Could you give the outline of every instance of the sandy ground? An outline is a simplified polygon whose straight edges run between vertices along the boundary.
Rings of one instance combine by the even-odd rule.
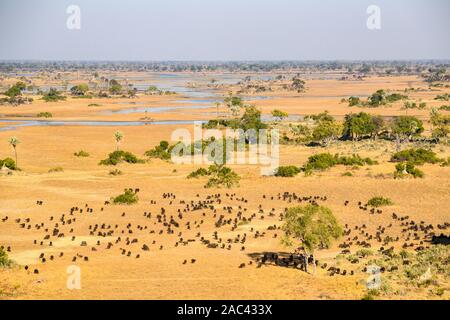
[[[115,148],[113,133],[119,129],[126,135],[121,148],[144,158],[143,154],[163,140],[169,140],[173,130],[182,127],[193,128],[187,125],[150,125],[139,127],[32,127],[0,132],[0,158],[12,157],[13,153],[6,140],[11,136],[17,136],[21,142],[18,148],[20,172],[11,176],[0,176],[0,218],[9,217],[6,222],[0,222],[0,244],[11,249],[10,257],[18,264],[13,269],[0,271],[0,290],[4,298],[27,299],[361,299],[367,288],[360,282],[368,276],[359,270],[354,276],[328,277],[322,269],[315,276],[296,270],[269,265],[257,268],[252,256],[266,252],[291,252],[280,243],[281,231],[266,229],[273,225],[281,226],[278,216],[287,207],[295,205],[278,199],[278,193],[289,192],[304,196],[327,196],[323,204],[333,209],[341,224],[352,226],[365,223],[372,230],[389,223],[392,212],[435,224],[450,221],[450,168],[429,165],[423,166],[426,178],[414,180],[395,180],[389,177],[396,166],[388,161],[394,145],[383,143],[346,143],[330,147],[328,151],[369,156],[379,161],[379,165],[353,171],[353,177],[342,177],[342,173],[351,169],[340,167],[309,177],[300,176],[290,179],[262,177],[258,166],[244,165],[232,167],[242,178],[240,187],[230,190],[203,189],[205,179],[189,180],[185,177],[199,166],[191,165],[177,165],[158,160],[152,160],[144,164],[116,166],[124,175],[112,176],[108,173],[112,168],[97,165]],[[362,82],[327,80],[312,80],[308,82],[308,91],[298,96],[255,101],[265,114],[277,107],[292,114],[308,114],[329,110],[331,114],[339,116],[360,110],[340,103],[340,96],[368,95],[380,88],[395,90],[426,85],[411,77],[377,78]],[[1,107],[2,117],[31,116],[43,111],[53,112],[53,120],[139,120],[145,114],[111,115],[101,112],[141,106],[117,104],[118,99],[70,99],[65,102],[50,104],[38,101],[29,106]],[[221,193],[222,204],[216,204],[217,214],[234,219],[236,212],[246,208],[245,215],[258,214],[258,218],[233,230],[230,224],[217,229],[214,224],[217,220],[212,210],[204,209],[185,213],[181,224],[174,234],[158,233],[167,229],[157,222],[156,216],[165,208],[167,217],[175,216],[187,206],[179,201],[197,201]],[[325,151],[324,149],[295,146],[281,146],[281,164],[302,165],[311,154]],[[395,204],[380,215],[372,216],[360,211],[357,204],[379,195],[391,198]],[[231,249],[209,249],[200,242],[200,238],[211,239],[215,230],[222,239],[233,239],[246,233],[248,237],[243,251],[240,243],[233,243]],[[103,204],[113,196],[120,194],[124,188],[139,188],[140,203],[132,206],[113,206]],[[189,110],[189,114],[178,112],[151,114],[153,119],[185,119],[192,116],[206,119],[205,110]],[[82,290],[68,290],[66,285],[69,265],[81,267]],[[133,100],[149,106],[177,105],[177,97],[146,97]],[[89,227],[95,225],[118,226],[113,237],[91,236]],[[409,111],[424,118],[432,105],[443,105],[433,101],[435,92],[409,94],[428,103],[428,111]],[[385,115],[404,114],[399,105],[367,111]],[[318,253],[320,261],[330,261],[341,250],[334,246],[329,250]],[[66,237],[43,239],[56,225]],[[184,240],[196,239],[187,245],[175,246],[180,231]],[[76,158],[73,153],[83,149],[91,154],[89,158]],[[442,147],[435,150],[441,157],[450,156],[449,148]],[[163,192],[176,194],[176,200],[162,199]],[[62,225],[61,214],[67,219],[77,218],[75,223]],[[119,237],[123,240],[108,250],[106,245]],[[255,230],[266,233],[264,237],[255,239],[253,235]],[[138,243],[125,245],[126,238],[138,239]],[[53,167],[62,167],[64,172],[48,173]],[[84,212],[69,213],[72,207],[83,208]],[[259,204],[264,209],[264,219],[259,218]],[[233,206],[233,214],[223,210],[223,206]],[[131,252],[130,258],[122,254],[121,248]],[[47,260],[44,264],[38,259],[42,252]],[[420,292],[414,297],[427,298],[426,294]],[[87,107],[91,103],[100,103],[101,107]],[[145,212],[152,212],[152,219],[144,217]],[[147,244],[151,251],[142,251],[143,244]],[[184,224],[188,221],[194,226],[189,230]],[[93,209],[93,213],[86,213],[86,206]],[[276,216],[268,215],[274,207]],[[34,227],[42,223],[44,227],[38,230]],[[19,227],[24,222],[30,229]],[[392,234],[402,233],[399,227]],[[350,206],[343,206],[346,200],[350,201]],[[53,261],[47,259],[51,254],[55,257]],[[40,274],[33,274],[33,269],[38,269]],[[247,264],[245,268],[237,268],[243,263]],[[88,246],[79,246],[85,240]],[[39,199],[44,205],[35,204]],[[82,261],[85,255],[90,261]]]

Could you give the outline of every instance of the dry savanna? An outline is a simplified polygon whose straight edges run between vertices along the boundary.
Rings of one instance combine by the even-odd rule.
[[[244,65],[230,68],[225,65],[160,71],[133,65],[1,64],[0,84],[0,299],[448,299],[450,295],[450,208],[450,93],[449,70],[432,64],[356,63],[335,64],[275,65],[251,72]],[[187,146],[187,160],[206,150],[217,149],[209,163],[176,163],[171,156],[181,142],[172,140],[172,133],[179,128],[194,133],[194,121],[201,121],[203,130],[279,130],[279,164],[269,176],[260,174],[265,164],[234,163],[227,155],[248,154],[254,141],[244,138],[244,148],[235,152],[218,148],[221,139],[202,138]]]

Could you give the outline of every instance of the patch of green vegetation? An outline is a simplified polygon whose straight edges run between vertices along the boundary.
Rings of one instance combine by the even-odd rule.
[[[74,156],[77,157],[88,157],[91,155],[88,152],[81,150],[78,152],[74,153]]]
[[[61,167],[55,167],[50,169],[49,169],[48,173],[57,173],[62,172],[65,170]]]
[[[4,160],[0,159],[0,169],[4,166],[9,169],[12,170],[17,170],[17,168],[16,164],[14,160],[10,158],[5,158]]]
[[[276,171],[275,176],[280,177],[295,177],[299,172],[300,174],[301,170],[299,167],[295,166],[280,166],[282,167],[278,167]]]
[[[369,290],[368,290],[365,296],[363,296],[362,300],[375,300],[376,298],[380,296],[380,294],[379,290],[373,289]]]
[[[51,88],[48,92],[43,95],[42,99],[46,102],[53,102],[62,101],[66,100],[66,97],[62,95],[61,94],[60,92],[53,88]]]
[[[109,171],[109,175],[116,176],[123,175],[123,172],[122,171],[117,169],[114,169]]]
[[[136,203],[140,200],[139,199],[136,193],[131,189],[125,189],[123,194],[117,196],[112,198],[111,199],[114,204],[120,204],[131,205]]]
[[[101,161],[100,161],[99,165],[112,165],[114,166],[119,164],[120,163],[125,162],[131,164],[144,163],[144,161],[140,159],[138,159],[135,155],[130,152],[123,151],[119,150],[120,151],[115,151],[109,154],[108,158]]]
[[[171,152],[174,147],[175,146],[170,146],[168,142],[166,141],[160,141],[160,144],[153,149],[145,152],[145,156],[156,159],[169,160],[171,159]]]
[[[415,168],[415,165],[412,163],[400,163],[396,165],[396,170],[394,174],[395,179],[396,178],[404,178],[410,175],[411,176],[415,178],[423,178],[424,176],[424,172],[419,169]]]
[[[450,105],[444,105],[440,107],[439,106],[439,110],[444,111],[450,111]]]
[[[353,173],[351,172],[347,172],[349,171],[345,172],[341,175],[344,177],[352,177],[353,175]]]
[[[96,103],[92,103],[87,105],[89,106],[87,107],[98,107],[102,105]]]
[[[201,168],[189,174],[188,179],[194,178],[205,177],[210,177],[206,184],[204,188],[210,188],[217,187],[215,188],[225,187],[227,188],[238,187],[240,178],[238,174],[231,169],[222,164],[215,164],[210,166],[207,170],[202,168]]]
[[[368,206],[375,207],[389,206],[393,205],[393,203],[391,199],[382,197],[381,196],[377,196],[370,199],[367,203]]]
[[[396,162],[408,162],[414,165],[422,165],[426,163],[436,164],[441,161],[436,155],[433,151],[424,149],[422,148],[416,149],[412,149],[404,150],[396,153],[391,157],[391,161]]]
[[[436,96],[434,100],[443,101],[450,101],[450,94],[446,93],[446,94]]]
[[[199,168],[199,169],[190,173],[187,178],[189,179],[201,177],[207,176],[209,173],[209,171],[207,169],[203,168]]]
[[[37,117],[40,118],[52,118],[52,113],[48,112],[41,112],[37,114]]]
[[[3,268],[12,266],[13,262],[13,261],[9,259],[7,253],[2,249],[4,248],[0,248],[0,268]]]
[[[308,174],[312,173],[312,171],[324,171],[336,165],[355,166],[374,165],[378,163],[370,158],[363,158],[358,155],[346,156],[340,156],[337,154],[333,156],[329,153],[323,153],[321,154],[317,154],[310,157],[305,165],[304,164],[303,170]]]

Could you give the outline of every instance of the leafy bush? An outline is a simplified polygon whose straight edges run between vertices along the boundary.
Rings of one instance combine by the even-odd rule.
[[[7,267],[11,266],[13,262],[8,257],[7,253],[1,248],[0,249],[0,267]]]
[[[444,101],[449,101],[450,99],[450,94],[446,94],[448,93],[445,94],[436,96],[435,99],[435,100]]]
[[[17,168],[16,164],[14,160],[10,158],[5,158],[4,160],[0,159],[0,169],[4,166],[9,169],[12,170],[17,170]]]
[[[55,167],[50,169],[49,169],[48,173],[55,173],[62,172],[64,171],[62,167]]]
[[[389,198],[379,197],[373,197],[368,201],[367,205],[372,207],[376,207],[389,206],[393,204],[393,203]]]
[[[150,157],[148,158],[153,158],[165,160],[170,160],[171,158],[171,152],[173,148],[173,146],[171,147],[167,141],[160,141],[160,144],[153,149],[145,152],[145,156]]]
[[[370,158],[363,158],[358,155],[352,155],[351,157],[345,156],[334,155],[334,156],[329,153],[324,153],[318,154],[309,157],[308,162],[304,165],[303,169],[306,173],[310,173],[313,171],[323,171],[337,165],[355,166],[374,165],[378,163]]]
[[[74,156],[79,157],[88,157],[91,155],[88,152],[81,150],[78,152],[74,153]]]
[[[280,177],[293,177],[297,175],[301,171],[300,168],[299,168],[295,166],[280,166],[276,171],[275,176]]]
[[[52,118],[52,114],[49,112],[41,112],[37,114],[37,117],[40,118]]]
[[[112,165],[114,166],[122,162],[126,162],[131,164],[142,163],[143,163],[143,160],[138,159],[135,155],[129,152],[119,150],[109,154],[108,158],[103,160],[98,164],[103,165]]]
[[[110,170],[109,173],[109,175],[116,176],[122,175],[124,173],[120,170],[116,169],[112,170]]]
[[[123,194],[116,196],[111,199],[114,204],[124,204],[129,205],[137,203],[139,200],[139,199],[136,193],[131,189],[125,189]]]
[[[439,110],[446,111],[450,111],[450,105],[444,105],[440,107],[439,106]]]
[[[187,178],[189,179],[201,177],[207,176],[209,174],[207,169],[203,168],[201,168],[189,174]]]
[[[52,88],[48,91],[50,92],[45,93],[42,98],[45,102],[53,102],[62,101],[66,100],[66,97],[60,94],[60,92],[53,88]]]
[[[239,175],[229,168],[221,164],[215,164],[210,166],[207,170],[203,168],[201,168],[189,174],[188,179],[201,177],[205,176],[209,177],[209,179],[204,188],[210,188],[215,187],[219,188],[222,187],[231,188],[239,185],[239,181],[240,179]]]
[[[403,178],[408,175],[410,175],[415,178],[422,178],[424,177],[424,173],[420,170],[416,168],[415,168],[414,164],[410,163],[400,163],[396,165],[396,172],[394,173],[394,177],[397,178]]]
[[[422,165],[428,163],[434,164],[439,162],[439,159],[433,151],[421,148],[419,149],[410,149],[401,151],[396,153],[392,156],[391,161],[396,162],[408,162],[415,165]]]

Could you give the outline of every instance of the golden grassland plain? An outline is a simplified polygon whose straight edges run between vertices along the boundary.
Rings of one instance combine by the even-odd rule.
[[[360,270],[353,275],[329,277],[320,267],[315,275],[288,268],[271,265],[256,268],[256,263],[249,265],[253,255],[265,252],[291,252],[280,242],[282,230],[267,230],[274,224],[280,227],[279,215],[287,207],[296,205],[277,199],[279,193],[289,192],[304,196],[326,196],[325,205],[332,209],[341,224],[352,226],[366,224],[373,233],[379,225],[390,224],[392,211],[433,225],[448,222],[450,214],[450,168],[433,165],[424,165],[425,178],[396,180],[391,176],[396,166],[388,161],[396,146],[386,141],[341,142],[322,148],[286,145],[280,146],[281,165],[303,165],[311,154],[325,152],[351,154],[356,153],[376,159],[380,164],[359,169],[339,167],[308,177],[301,175],[289,179],[261,176],[258,166],[245,165],[231,166],[241,177],[240,187],[231,189],[204,189],[204,179],[189,180],[185,177],[199,166],[179,165],[155,159],[136,165],[121,164],[116,167],[99,166],[99,161],[116,148],[113,133],[119,129],[125,136],[120,148],[144,158],[144,152],[154,147],[162,140],[169,140],[173,130],[182,127],[192,130],[192,125],[150,125],[144,126],[105,127],[87,126],[25,127],[12,131],[0,131],[0,158],[13,157],[13,151],[8,144],[8,137],[17,136],[21,142],[17,149],[21,171],[9,176],[0,176],[0,218],[8,216],[9,220],[0,224],[0,245],[12,247],[9,256],[17,265],[0,271],[0,298],[15,299],[361,299],[367,291],[364,281],[369,276]],[[428,87],[417,77],[372,77],[364,81],[308,80],[306,93],[295,95],[271,92],[268,99],[253,102],[267,115],[275,108],[297,115],[314,114],[327,110],[336,117],[360,110],[340,102],[341,98],[354,95],[367,96],[379,89],[399,91],[409,87]],[[135,101],[150,107],[180,105],[179,96],[141,96],[136,99],[73,99],[49,104],[37,99],[32,104],[15,107],[0,106],[1,114],[9,119],[35,118],[38,112],[51,112],[54,120],[132,121],[141,119],[146,114],[111,114],[105,111],[139,107],[139,105],[121,105],[116,102]],[[237,211],[239,206],[248,207],[248,213],[258,213],[260,204],[266,214],[274,207],[276,215],[254,220],[233,230],[229,225],[216,229],[214,224],[217,219],[207,210],[187,212],[176,234],[158,233],[163,227],[156,223],[156,216],[164,206],[167,216],[177,216],[177,210],[186,208],[179,201],[199,201],[217,193],[222,193],[223,203],[216,207],[231,206]],[[225,239],[251,233],[251,228],[267,234],[262,238],[249,237],[243,251],[240,244],[233,244],[231,250],[211,249],[200,243],[197,233],[210,240],[215,230]],[[127,230],[127,224],[132,224],[133,234],[120,234],[121,238],[139,239],[138,243],[127,246],[123,243],[106,250],[107,243],[115,240],[117,235],[107,238],[89,234],[89,225],[119,225],[118,230]],[[216,111],[214,106],[209,109],[178,110],[151,114],[153,120],[209,119],[207,113]],[[65,233],[65,238],[53,238],[52,247],[42,238],[51,231],[63,213],[68,219],[71,207],[85,208],[86,203],[94,212],[73,213],[77,223],[58,227]],[[365,203],[374,196],[387,196],[395,203],[380,215],[370,215],[358,208],[357,202]],[[103,204],[113,196],[120,194],[126,188],[139,188],[139,203],[131,206],[116,206]],[[409,114],[426,119],[431,107],[443,104],[433,100],[437,92],[411,92],[410,98],[427,102],[427,110],[410,110]],[[441,285],[447,289],[442,297],[431,296],[426,289],[401,290],[394,298],[409,299],[449,298],[448,282]],[[70,264],[81,267],[81,290],[67,290],[67,268]],[[405,114],[400,102],[391,106],[361,111],[390,116]],[[341,249],[335,245],[317,253],[319,261],[332,263]],[[30,226],[43,222],[49,231],[21,228],[14,220],[30,218]],[[440,158],[450,157],[450,147],[440,146],[434,149]],[[184,239],[198,239],[186,246],[175,246],[180,230]],[[41,262],[38,257],[42,253],[55,256],[54,261]],[[80,150],[89,151],[90,157],[78,158],[73,155]],[[176,200],[162,199],[163,192],[176,194]],[[402,235],[401,227],[395,226],[390,232],[394,235]],[[123,175],[111,176],[109,171],[117,168]],[[89,257],[89,261],[71,259],[77,255]],[[132,252],[130,257],[121,254],[120,247]],[[64,168],[62,172],[48,173],[54,167]],[[144,218],[144,212],[152,212],[153,219]],[[141,251],[142,244],[149,245],[150,251]],[[349,170],[354,175],[347,177],[341,175]],[[138,226],[148,226],[147,230],[137,230]],[[191,231],[184,225],[191,220]],[[0,129],[11,124],[0,123]],[[246,268],[237,268],[243,263],[247,264]],[[88,246],[79,246],[85,240]],[[225,193],[237,195],[226,197]]]

